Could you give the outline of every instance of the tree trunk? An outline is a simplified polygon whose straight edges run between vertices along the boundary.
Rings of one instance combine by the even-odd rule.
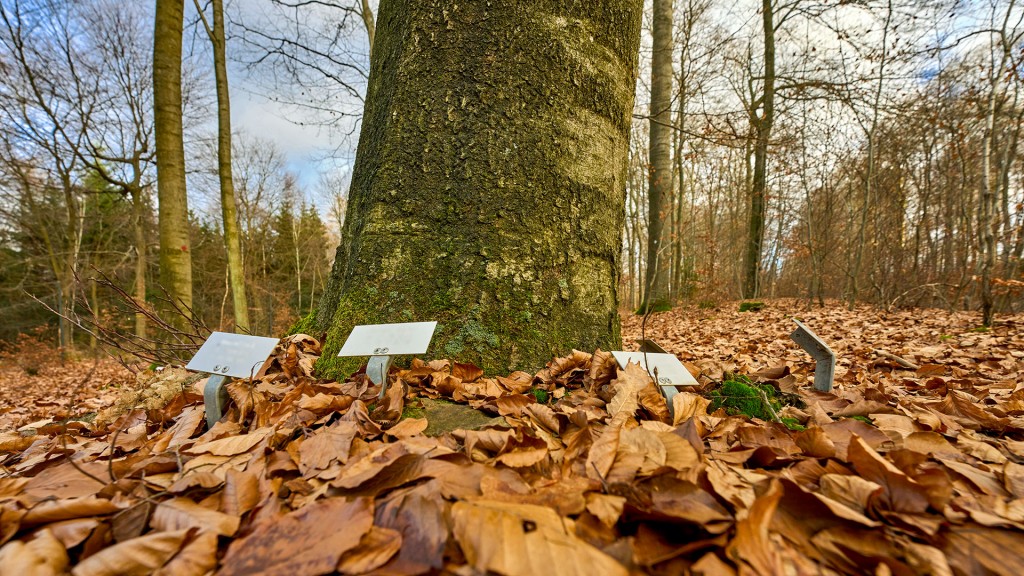
[[[236,206],[232,170],[232,143],[229,88],[226,67],[226,40],[223,7],[223,0],[212,0],[213,20],[212,29],[209,30],[213,50],[218,108],[218,167],[222,221],[229,273],[235,330],[239,332],[249,332],[250,326],[238,220]]]
[[[318,367],[322,375],[334,375],[355,365],[333,357],[355,324],[435,320],[440,322],[429,354],[476,363],[490,373],[518,368],[533,370],[570,349],[614,348],[620,345],[617,290],[630,125],[636,76],[642,3],[637,0],[502,2],[475,0],[461,2],[381,0],[372,67],[350,197],[350,211],[329,283],[317,312],[314,328],[327,329],[326,346]]]
[[[669,280],[669,265],[671,256],[665,222],[670,216],[672,192],[671,140],[672,136],[672,63],[673,41],[672,35],[673,13],[672,0],[653,0],[653,49],[651,69],[651,91],[649,141],[648,232],[647,269],[641,310],[662,309],[670,307]]]
[[[761,263],[761,256],[766,214],[767,156],[774,115],[775,52],[774,37],[773,9],[771,0],[763,0],[762,5],[764,44],[764,77],[761,104],[762,114],[758,117],[756,111],[757,107],[753,105],[750,115],[755,134],[753,180],[751,186],[747,241],[743,267],[743,297],[747,299],[758,297]]]
[[[137,185],[131,189],[132,217],[136,255],[134,275],[134,296],[139,307],[144,307],[146,303],[146,280],[147,258],[147,247],[145,227],[146,207],[141,185]],[[147,317],[141,312],[135,314],[135,335],[139,341],[145,341],[147,336]],[[136,185],[139,181],[139,172],[136,172]]]
[[[994,298],[992,289],[997,247],[996,237],[1000,222],[997,183],[993,181],[993,142],[995,138],[995,121],[998,109],[997,101],[1004,95],[1000,92],[1002,85],[1001,81],[1010,59],[1010,46],[1007,40],[1007,26],[1016,1],[1012,0],[1008,4],[1001,28],[992,32],[993,39],[998,35],[998,44],[994,39],[990,45],[990,59],[989,82],[985,113],[982,143],[982,160],[979,196],[978,229],[980,248],[979,258],[981,301],[984,326],[992,326],[994,314]],[[999,51],[998,58],[994,52]]]
[[[363,21],[365,30],[366,30],[370,49],[370,60],[372,61],[373,48],[375,37],[375,26],[374,15],[368,0],[361,0],[360,11],[360,15]]]
[[[153,61],[154,123],[157,165],[160,271],[160,280],[163,287],[169,294],[175,306],[180,307],[187,317],[191,317],[192,299],[192,275],[185,173],[182,119],[181,59],[182,50],[183,0],[156,0]],[[167,321],[182,327],[187,318],[174,314]]]

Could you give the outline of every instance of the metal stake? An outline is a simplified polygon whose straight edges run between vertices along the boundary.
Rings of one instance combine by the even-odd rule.
[[[798,320],[794,319],[798,328],[789,336],[815,359],[815,379],[814,384],[816,389],[823,392],[831,392],[833,388],[834,375],[836,362],[836,355],[813,331]]]
[[[229,398],[225,385],[228,380],[228,376],[216,375],[211,375],[204,387],[204,404],[208,428],[212,428],[216,422],[220,420],[223,414],[223,407],[227,402]]]
[[[369,358],[366,370],[367,375],[373,383],[381,386],[379,398],[381,401],[386,393],[388,383],[387,378],[388,373],[392,359],[391,355],[374,355]]]

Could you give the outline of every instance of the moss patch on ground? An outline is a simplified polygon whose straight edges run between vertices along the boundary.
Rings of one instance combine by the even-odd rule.
[[[453,403],[449,401],[420,398],[416,404],[407,405],[403,411],[402,418],[425,418],[428,422],[428,426],[424,433],[428,436],[438,436],[458,429],[471,430],[476,430],[489,426],[508,426],[507,421],[502,417],[494,417],[466,405]]]
[[[782,406],[775,388],[767,384],[755,384],[748,377],[737,375],[723,381],[720,386],[709,393],[712,402],[708,409],[711,413],[723,407],[729,415],[743,414],[749,417],[765,420],[773,420],[772,411],[778,412]],[[765,405],[765,398],[768,402],[768,406]],[[763,398],[760,392],[765,393]]]

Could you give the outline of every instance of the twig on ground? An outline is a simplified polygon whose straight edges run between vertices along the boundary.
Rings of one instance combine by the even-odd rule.
[[[884,358],[892,361],[904,368],[912,370],[918,370],[920,366],[901,357],[882,350],[874,350],[873,353]]]

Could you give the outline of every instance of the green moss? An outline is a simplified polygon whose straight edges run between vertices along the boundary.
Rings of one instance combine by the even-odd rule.
[[[716,301],[710,300],[703,300],[698,303],[698,309],[715,309],[718,305]]]
[[[978,327],[971,329],[970,332],[975,333],[986,333],[990,331],[990,328],[986,326],[978,326]]]
[[[849,418],[861,421],[867,424],[874,426],[873,420],[872,420],[868,417],[860,415],[855,415],[857,416],[850,416]]]
[[[666,312],[672,310],[672,303],[664,300],[660,300],[651,303],[648,305],[641,305],[635,312],[635,314],[642,315],[648,313],[648,312],[653,313]]]
[[[317,331],[315,327],[316,315],[315,311],[310,313],[296,321],[286,332],[285,336],[296,334],[312,334]]]
[[[746,302],[742,302],[739,307],[740,312],[754,311],[758,311],[762,310],[765,306],[764,302],[756,301],[750,301]]]
[[[805,431],[807,428],[798,422],[800,421],[795,418],[785,417],[781,418],[781,422],[789,429],[795,431]]]
[[[764,420],[772,420],[771,410],[766,407],[758,390],[763,391],[771,406],[776,412],[782,408],[777,396],[777,392],[772,386],[765,384],[759,385],[752,382],[745,376],[737,375],[721,383],[719,387],[708,394],[712,401],[708,409],[709,413],[724,407],[729,414],[742,414],[752,418],[758,418]]]
[[[528,392],[528,394],[533,396],[537,402],[542,404],[546,404],[549,398],[549,395],[547,391],[540,389],[533,389]]]
[[[423,418],[425,415],[425,411],[423,407],[419,406],[409,403],[404,406],[401,417],[402,419],[413,418]]]

